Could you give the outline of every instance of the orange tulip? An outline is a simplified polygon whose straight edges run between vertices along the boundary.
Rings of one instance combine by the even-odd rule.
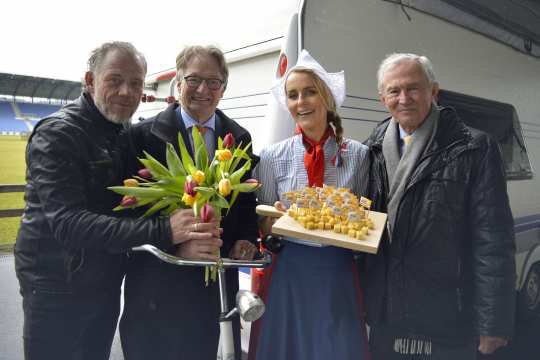
[[[232,154],[230,150],[228,149],[225,149],[221,150],[216,150],[216,156],[219,161],[226,161],[231,159],[232,158]]]

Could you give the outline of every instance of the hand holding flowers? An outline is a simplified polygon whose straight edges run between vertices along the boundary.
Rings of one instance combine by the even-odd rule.
[[[173,243],[178,244],[176,255],[185,258],[203,260],[217,260],[216,252],[222,244],[222,240],[220,239],[221,231],[218,220],[205,223],[201,223],[193,214],[191,209],[176,210],[171,216],[170,222],[173,239]]]
[[[230,209],[240,193],[255,191],[260,185],[256,179],[241,180],[251,167],[251,159],[248,153],[251,144],[235,146],[235,140],[232,134],[227,134],[224,139],[218,138],[217,148],[213,156],[209,159],[204,140],[197,128],[193,126],[193,158],[189,153],[180,133],[178,138],[180,157],[171,143],[166,144],[166,166],[144,151],[145,158],[139,159],[145,168],[138,171],[138,175],[124,181],[124,185],[108,188],[125,196],[115,210],[150,206],[143,216],[149,216],[159,212],[165,215],[171,215],[179,208],[191,207],[195,218],[203,222],[208,222],[215,217],[215,224],[219,223],[222,209]],[[216,246],[216,242],[196,243],[177,241],[182,243],[176,254],[185,257],[201,256],[201,249],[206,250]],[[171,216],[171,225],[173,225],[173,219],[177,214]],[[245,247],[238,245],[241,253]],[[212,278],[217,274],[213,269]],[[206,252],[205,258],[211,255]],[[243,257],[234,252],[235,256]],[[173,227],[173,237],[176,232]]]

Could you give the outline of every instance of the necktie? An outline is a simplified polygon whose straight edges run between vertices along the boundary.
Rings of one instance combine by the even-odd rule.
[[[411,143],[412,139],[412,135],[407,135],[403,137],[403,139],[405,147],[406,147]]]
[[[407,150],[408,147],[412,141],[412,135],[407,135],[402,138],[403,144],[399,149],[400,155],[400,157],[404,157],[403,156]]]
[[[200,134],[204,137],[204,136],[206,133],[208,129],[207,127],[199,125],[195,125],[199,131]]]

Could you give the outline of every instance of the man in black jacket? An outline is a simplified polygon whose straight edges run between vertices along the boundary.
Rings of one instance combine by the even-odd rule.
[[[381,63],[378,73],[379,92],[381,100],[392,116],[378,125],[366,143],[371,149],[371,196],[375,202],[375,209],[388,213],[387,231],[377,255],[368,256],[366,263],[366,304],[371,331],[370,344],[374,359],[423,359],[430,355],[432,359],[476,359],[477,349],[486,355],[505,345],[513,333],[515,295],[514,232],[501,157],[497,143],[486,134],[465,126],[453,109],[436,107],[434,100],[439,90],[429,59],[412,54],[392,54]]]
[[[216,282],[205,286],[203,268],[174,266],[160,262],[145,254],[138,254],[132,258],[126,277],[125,288],[125,304],[120,327],[120,331],[125,358],[129,360],[153,358],[163,360],[187,359],[216,360],[219,335],[219,296]],[[139,156],[146,151],[161,161],[165,161],[165,147],[167,142],[173,144],[178,153],[178,133],[180,133],[192,157],[192,127],[199,127],[204,137],[209,155],[213,154],[217,144],[217,139],[231,133],[238,143],[245,145],[252,141],[248,131],[216,108],[226,88],[228,76],[228,70],[223,53],[215,47],[188,46],[177,56],[177,86],[180,96],[180,104],[174,103],[154,117],[136,125],[130,131],[133,144]],[[221,225],[223,229],[221,256],[245,260],[252,259],[256,251],[257,221],[255,210],[256,201],[253,193],[240,193],[235,204],[223,219]],[[232,306],[238,287],[238,270],[231,269],[226,271],[228,301]],[[185,242],[176,248],[176,255],[183,257],[190,256],[194,248],[191,242]],[[240,358],[239,320],[234,320],[235,354]],[[250,171],[243,177],[250,178]]]
[[[27,168],[26,205],[15,247],[15,264],[23,299],[24,321],[24,350],[26,359],[86,359],[91,360],[108,359],[120,307],[120,289],[125,270],[125,252],[135,246],[150,243],[164,249],[172,248],[174,244],[193,240],[214,242],[216,250],[221,244],[219,234],[210,227],[198,226],[199,233],[195,232],[195,220],[190,211],[179,212],[169,218],[141,219],[118,218],[112,211],[122,198],[105,188],[109,186],[120,185],[124,176],[125,153],[122,130],[137,108],[142,95],[146,66],[144,56],[129,43],[113,42],[104,44],[92,52],[85,77],[86,89],[79,98],[38,123],[29,139],[26,154]]]

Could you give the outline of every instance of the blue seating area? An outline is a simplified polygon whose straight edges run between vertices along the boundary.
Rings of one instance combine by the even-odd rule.
[[[56,111],[61,107],[57,105],[40,104],[22,103],[18,103],[19,109],[23,115],[33,115],[40,118],[47,116]]]
[[[37,123],[38,119],[46,116],[58,110],[61,107],[57,105],[23,103],[18,102],[16,105],[19,109],[21,116],[31,116],[33,119],[26,121],[17,118],[16,114],[11,103],[4,101],[0,101],[0,134],[17,134],[29,132],[31,131],[33,126]]]

